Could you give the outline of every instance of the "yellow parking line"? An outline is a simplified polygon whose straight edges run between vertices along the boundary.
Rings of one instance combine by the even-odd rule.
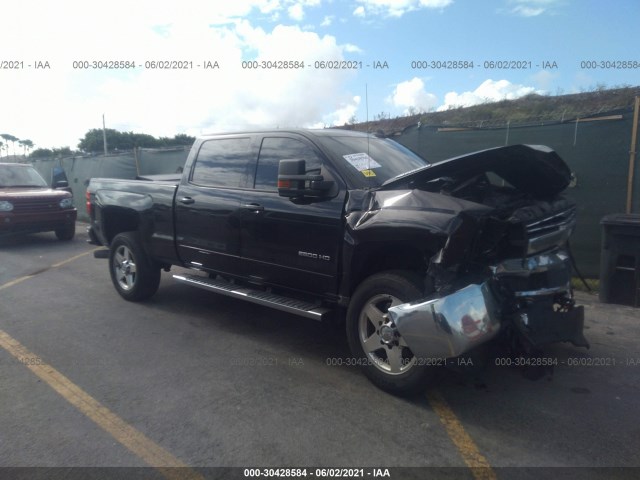
[[[70,258],[52,265],[51,264],[51,268],[56,268],[71,262],[77,259],[92,253],[100,248],[96,248],[86,252],[82,253]],[[0,290],[3,290],[23,282],[23,281],[27,280],[36,276],[38,274],[30,274],[32,275],[27,275],[11,281],[4,284],[0,286]]]
[[[104,247],[99,247],[91,250],[87,252],[82,253],[70,258],[52,265],[52,268],[56,268],[71,262],[82,257],[94,252],[98,250],[100,250]]]
[[[427,392],[427,398],[431,406],[438,416],[443,424],[450,438],[456,446],[462,456],[465,463],[470,468],[473,475],[476,480],[496,480],[496,474],[487,460],[480,452],[478,448],[472,439],[465,430],[463,426],[447,403],[442,395],[437,390],[431,390]]]
[[[202,476],[191,469],[184,463],[113,413],[51,366],[43,363],[41,358],[34,354],[4,331],[0,330],[0,346],[44,381],[64,398],[124,446],[151,466],[156,468],[162,475],[171,480],[185,479],[202,480]]]
[[[0,290],[3,290],[7,288],[11,287],[24,281],[30,278],[34,275],[29,275],[14,280],[9,282],[2,285],[0,285]]]
[[[41,358],[33,353],[5,332],[0,329],[0,346],[13,356],[68,401],[124,446],[148,464],[156,468],[162,475],[171,480],[185,479],[202,480],[202,476],[192,470],[185,464],[127,423],[77,386],[61,373],[49,365],[43,363]],[[59,267],[92,253],[98,249],[93,249],[51,265],[51,269]],[[0,290],[6,289],[31,278],[38,274],[24,276],[1,285]]]
[[[73,405],[127,448],[150,465],[154,467],[168,479],[202,479],[203,477],[137,430],[129,425],[89,395],[52,367],[42,363],[39,358],[6,333],[0,329],[0,346],[20,361]],[[443,424],[449,436],[459,451],[476,480],[497,480],[496,474],[487,460],[481,453],[441,394],[435,390],[430,390],[427,394],[427,399]],[[97,248],[52,265],[53,269],[92,253]],[[28,275],[12,281],[0,286],[0,290],[8,288],[34,276]],[[28,361],[37,358],[37,362]]]

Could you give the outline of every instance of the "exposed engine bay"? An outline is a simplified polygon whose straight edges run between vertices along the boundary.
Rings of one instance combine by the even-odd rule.
[[[575,226],[576,205],[561,194],[570,181],[570,170],[554,152],[546,147],[520,145],[480,152],[449,160],[396,180],[382,187],[408,187],[421,204],[433,203],[432,193],[449,200],[439,201],[440,212],[457,210],[444,227],[447,235],[442,246],[429,261],[428,271],[435,293],[423,301],[394,307],[389,310],[400,332],[417,355],[458,356],[498,336],[507,340],[514,353],[533,355],[546,345],[558,342],[570,342],[577,346],[590,347],[583,335],[584,308],[575,306],[570,282],[572,266],[568,240]]]

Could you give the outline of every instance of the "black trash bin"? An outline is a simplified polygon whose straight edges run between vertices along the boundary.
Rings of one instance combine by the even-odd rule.
[[[600,273],[600,289],[599,293],[600,301],[604,303],[616,303],[640,307],[640,214],[611,214],[602,218],[601,223],[602,227],[602,243]]]

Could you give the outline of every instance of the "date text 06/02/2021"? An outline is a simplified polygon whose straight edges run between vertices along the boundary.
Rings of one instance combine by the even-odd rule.
[[[247,468],[242,471],[245,478],[272,478],[276,477],[281,478],[303,478],[307,477],[328,478],[391,478],[391,474],[388,468]]]

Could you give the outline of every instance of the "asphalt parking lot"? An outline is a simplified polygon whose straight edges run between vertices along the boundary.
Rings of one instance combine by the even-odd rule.
[[[148,302],[135,304],[122,301],[111,285],[106,261],[93,258],[94,247],[85,243],[84,227],[80,224],[73,242],[59,242],[49,233],[0,240],[0,476],[24,472],[46,475],[72,467],[127,467],[147,478],[244,478],[245,470],[223,471],[213,467],[308,468],[308,477],[323,475],[317,468],[365,468],[362,476],[370,478],[387,467],[392,478],[566,478],[637,478],[640,465],[640,309],[599,304],[595,297],[580,293],[579,301],[586,306],[586,336],[591,343],[590,351],[563,344],[548,350],[548,356],[559,361],[554,370],[535,382],[526,378],[518,367],[490,364],[484,371],[440,371],[436,383],[415,399],[396,398],[375,388],[356,368],[340,363],[351,356],[341,329],[172,283],[170,274],[164,273],[159,293]],[[393,470],[398,467],[420,467],[409,470]]]

